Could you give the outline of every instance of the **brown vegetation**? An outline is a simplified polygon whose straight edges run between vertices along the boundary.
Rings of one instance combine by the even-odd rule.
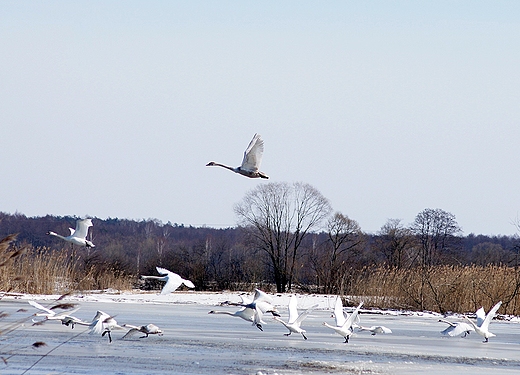
[[[63,294],[77,291],[112,288],[120,290],[131,288],[132,278],[117,272],[102,263],[98,263],[83,259],[74,252],[54,251],[48,248],[36,248],[29,246],[18,247],[11,244],[17,236],[11,235],[0,241],[0,291],[5,292],[39,294]]]
[[[520,315],[520,275],[515,267],[499,265],[477,266],[479,265],[461,266],[438,265],[440,266],[402,268],[382,266],[368,266],[342,275],[344,285],[343,290],[346,295],[361,296],[367,306],[389,309],[405,309],[444,312],[471,312],[483,305],[487,310],[498,301],[503,300],[502,313]],[[97,263],[94,257],[84,259],[74,252],[57,252],[46,248],[18,247],[11,245],[17,236],[9,236],[0,241],[0,290],[4,292],[12,292],[38,294],[62,294],[78,291],[111,288],[121,290],[130,290],[137,277],[124,274],[102,263]]]
[[[520,277],[517,269],[513,267],[492,265],[484,266],[448,266],[442,265],[425,269],[418,267],[408,269],[386,268],[388,267],[365,268],[355,276],[348,294],[362,296],[366,306],[374,306],[390,309],[404,309],[434,311],[442,313],[451,312],[457,312],[462,313],[475,311],[483,305],[487,312],[497,301],[504,301],[500,313],[516,315],[520,314]]]

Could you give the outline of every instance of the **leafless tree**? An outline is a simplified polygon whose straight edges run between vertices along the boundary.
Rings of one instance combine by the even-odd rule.
[[[344,294],[345,282],[351,274],[347,271],[360,263],[356,261],[356,255],[359,255],[364,238],[358,223],[347,216],[336,211],[327,221],[327,238],[325,242],[319,245],[313,244],[309,254],[310,264],[316,274],[317,282],[320,292],[329,293],[335,293]]]
[[[386,223],[381,228],[375,241],[375,249],[384,256],[385,262],[388,266],[399,269],[410,265],[411,261],[411,251],[416,245],[416,241],[410,229],[405,227],[400,219],[388,219]]]
[[[239,224],[249,230],[255,247],[266,252],[269,258],[278,292],[284,292],[291,289],[300,248],[303,240],[309,232],[317,228],[332,210],[329,201],[316,189],[309,184],[301,183],[295,183],[291,185],[287,183],[271,183],[260,185],[246,194],[243,200],[235,206],[235,212],[238,217]]]
[[[411,227],[412,232],[415,234],[420,242],[420,249],[418,253],[420,264],[425,267],[429,267],[439,263],[442,256],[453,250],[458,244],[458,240],[457,235],[461,234],[462,230],[457,223],[453,214],[440,209],[433,209],[427,208],[417,215],[414,222]]]

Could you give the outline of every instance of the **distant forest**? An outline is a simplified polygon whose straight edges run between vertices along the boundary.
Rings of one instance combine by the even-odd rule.
[[[167,268],[193,281],[199,290],[213,290],[236,289],[245,284],[267,285],[273,283],[272,267],[265,253],[255,247],[246,229],[241,227],[221,229],[187,226],[151,220],[136,221],[116,218],[103,219],[93,218],[93,226],[89,231],[89,237],[96,246],[90,249],[77,247],[45,233],[51,230],[65,236],[69,234],[69,227],[75,228],[76,218],[67,216],[26,217],[25,215],[0,213],[0,238],[17,233],[17,247],[28,246],[40,252],[45,251],[72,254],[87,266],[95,266],[103,272],[110,272],[134,277],[134,286],[143,288],[152,287],[139,279],[139,275],[157,275],[156,266]],[[309,233],[303,240],[294,275],[293,287],[314,292],[333,292],[344,291],[344,284],[350,282],[345,277],[355,277],[357,271],[372,267],[386,266],[396,268],[406,268],[421,264],[413,249],[420,247],[420,235],[403,226],[398,220],[390,220],[378,234],[367,234],[357,231],[341,242],[334,259],[331,259],[331,233]],[[449,246],[444,245],[444,252],[434,264],[465,266],[469,265],[518,267],[520,245],[518,236],[490,236],[470,234],[466,236],[451,236]],[[342,273],[342,289],[336,280],[330,280],[331,267]]]

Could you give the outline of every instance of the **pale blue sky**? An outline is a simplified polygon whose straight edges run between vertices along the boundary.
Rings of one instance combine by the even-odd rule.
[[[520,64],[520,1],[458,1],[440,1],[0,1],[0,118],[2,141],[0,156],[0,211],[41,217],[46,214],[141,219],[155,218],[187,225],[235,226],[233,207],[250,189],[267,181],[251,180],[219,168],[204,167],[211,160],[234,166],[241,163],[243,151],[256,131],[264,137],[265,149],[262,169],[272,178],[267,182],[300,181],[314,185],[331,203],[334,209],[358,221],[366,232],[376,232],[390,218],[398,218],[408,225],[424,208],[439,208],[453,213],[466,234],[517,234],[512,222],[519,216]]]

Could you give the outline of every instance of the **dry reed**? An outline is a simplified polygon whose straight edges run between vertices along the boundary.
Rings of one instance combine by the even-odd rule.
[[[516,315],[520,314],[520,273],[514,267],[500,266],[476,266],[439,266],[428,268],[394,269],[386,267],[370,268],[365,268],[355,276],[348,294],[353,295],[363,296],[366,305],[382,308],[421,310],[434,311],[442,313],[451,312],[465,313],[474,311],[482,306],[487,310],[500,300],[504,302],[499,313]]]

